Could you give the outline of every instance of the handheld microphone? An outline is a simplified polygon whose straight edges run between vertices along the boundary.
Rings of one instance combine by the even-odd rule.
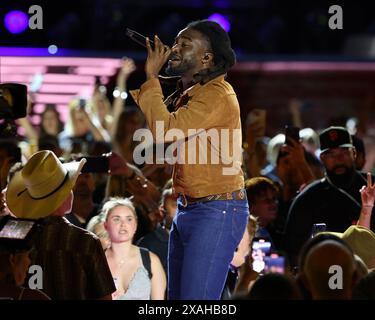
[[[144,47],[147,48],[146,45],[146,37],[135,31],[128,28],[126,28],[126,36],[127,36],[135,42]],[[154,48],[154,42],[151,40],[149,40],[151,47]]]

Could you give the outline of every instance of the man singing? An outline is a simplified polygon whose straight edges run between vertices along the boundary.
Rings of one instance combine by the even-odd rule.
[[[173,180],[174,191],[179,194],[177,211],[170,234],[168,264],[168,299],[219,299],[226,279],[228,268],[234,252],[244,233],[249,213],[241,167],[241,128],[239,104],[233,88],[225,79],[226,73],[235,63],[235,57],[228,34],[215,22],[204,20],[190,23],[186,28],[179,32],[171,49],[164,45],[158,37],[154,36],[154,45],[147,39],[148,57],[145,66],[147,80],[138,91],[132,92],[134,98],[142,110],[156,140],[160,139],[157,129],[161,122],[165,139],[172,132],[183,133],[183,138],[176,134],[178,141],[182,143],[182,157],[179,152],[178,161],[174,165]],[[168,76],[179,76],[177,91],[166,99],[164,98],[158,76],[161,69],[168,60],[166,71]]]

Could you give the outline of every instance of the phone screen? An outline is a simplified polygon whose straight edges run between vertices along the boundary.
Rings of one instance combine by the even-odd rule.
[[[263,271],[265,267],[265,260],[266,255],[268,255],[271,249],[271,242],[266,240],[267,239],[261,239],[257,238],[259,239],[254,239],[252,243],[252,258],[253,260],[252,265],[252,269],[257,272],[259,273]]]
[[[300,138],[299,133],[300,129],[298,127],[290,126],[285,126],[285,144],[290,144],[290,140],[294,140],[295,142],[299,142]]]
[[[30,221],[16,220],[8,220],[0,232],[0,238],[9,239],[17,239],[24,240],[32,228],[35,222]]]
[[[87,160],[81,171],[83,173],[108,173],[109,169],[109,157],[105,156],[94,157],[88,156],[86,156],[82,158],[84,158]],[[80,160],[81,158],[77,159]]]
[[[325,223],[317,223],[313,225],[311,233],[311,237],[314,237],[315,236],[320,232],[326,231],[327,227]]]
[[[264,260],[265,264],[264,273],[282,273],[282,275],[285,271],[285,257],[276,253],[271,253],[271,254],[265,257]]]

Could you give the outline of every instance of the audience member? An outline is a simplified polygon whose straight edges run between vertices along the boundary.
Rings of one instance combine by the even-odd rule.
[[[64,214],[71,211],[73,196],[72,189],[85,162],[85,158],[79,162],[63,163],[50,151],[41,151],[36,153],[30,158],[21,171],[16,172],[8,184],[6,195],[7,204],[11,212],[19,218],[42,219],[42,231],[35,240],[36,255],[33,262],[41,267],[43,271],[43,291],[53,299],[111,299],[111,295],[116,289],[102,248],[99,239],[91,233],[76,227],[70,223],[64,218]]]

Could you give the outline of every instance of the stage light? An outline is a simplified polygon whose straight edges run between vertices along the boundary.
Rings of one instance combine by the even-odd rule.
[[[16,34],[24,32],[28,26],[28,15],[22,11],[14,10],[15,11],[11,11],[6,14],[4,19],[4,23],[7,29],[10,33]]]
[[[227,32],[229,32],[230,28],[231,28],[230,23],[226,17],[219,13],[214,13],[207,18],[207,19],[211,21],[214,21],[220,24],[223,29]]]
[[[55,45],[50,45],[48,48],[48,53],[52,55],[56,54],[58,51],[58,47]]]

